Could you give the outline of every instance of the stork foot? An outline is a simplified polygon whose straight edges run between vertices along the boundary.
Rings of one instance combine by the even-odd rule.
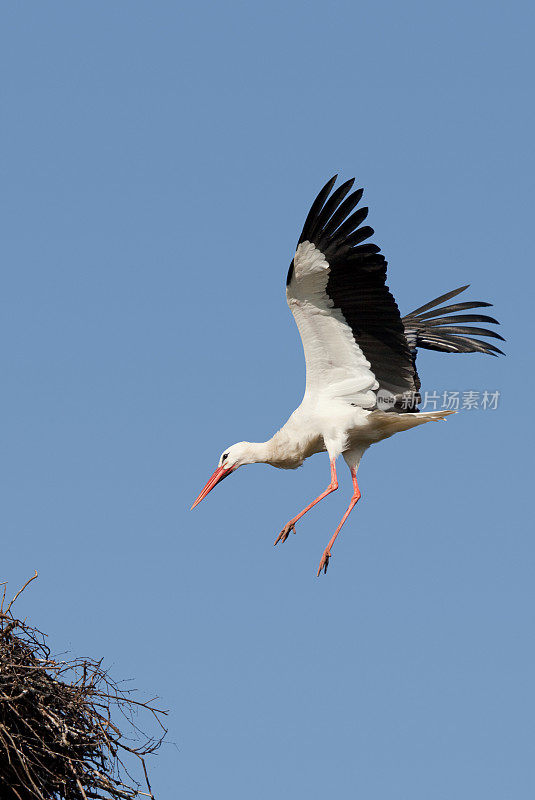
[[[295,522],[288,522],[280,533],[276,540],[275,539],[274,546],[275,546],[280,542],[284,543],[288,537],[291,532],[296,533],[295,528]]]
[[[322,571],[326,574],[329,563],[331,557],[331,553],[329,549],[330,548],[326,548],[322,556],[317,573],[317,577],[319,577]]]

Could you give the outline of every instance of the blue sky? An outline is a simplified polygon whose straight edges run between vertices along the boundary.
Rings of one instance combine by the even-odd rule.
[[[14,589],[37,569],[41,576],[19,601],[19,611],[48,632],[53,649],[105,658],[114,673],[161,697],[171,711],[169,741],[152,763],[152,785],[160,798],[356,798],[371,800],[520,800],[533,796],[534,694],[532,475],[533,162],[532,9],[527,3],[317,2],[226,3],[50,2],[4,4],[0,52],[2,72],[3,281],[0,302],[2,357],[2,576]],[[363,498],[337,543],[328,576],[315,579],[318,560],[347,503],[351,483],[341,463],[341,490],[312,512],[282,548],[271,546],[282,525],[328,483],[328,461],[319,455],[295,473],[256,466],[241,470],[190,514],[189,508],[227,444],[268,438],[300,401],[305,375],[300,343],[284,299],[284,278],[306,212],[318,189],[335,171],[364,185],[376,239],[389,259],[389,283],[403,312],[466,282],[473,298],[493,301],[506,341],[507,358],[425,354],[418,360],[424,390],[501,391],[498,411],[471,411],[386,441],[367,453],[358,472]]]

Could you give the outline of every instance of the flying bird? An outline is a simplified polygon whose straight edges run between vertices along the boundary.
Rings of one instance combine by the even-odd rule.
[[[285,525],[274,543],[285,542],[297,523],[310,509],[338,488],[336,460],[342,454],[352,476],[353,493],[348,507],[322,555],[317,573],[327,572],[334,542],[361,494],[357,481],[357,471],[364,452],[374,443],[427,422],[445,419],[453,410],[419,412],[420,380],[415,366],[418,348],[450,353],[483,353],[495,355],[503,352],[480,336],[504,340],[497,332],[466,323],[498,323],[494,318],[471,311],[491,304],[479,300],[443,305],[469,287],[463,286],[443,294],[402,318],[395,300],[386,283],[387,263],[378,246],[367,241],[375,231],[364,223],[369,209],[359,206],[364,189],[353,190],[354,178],[335,188],[336,174],[320,191],[308,213],[286,280],[287,302],[299,329],[306,362],[306,386],[303,400],[283,427],[264,443],[239,442],[224,450],[217,467],[193,504],[193,509],[215,486],[243,465],[260,462],[284,469],[298,468],[311,455],[327,451],[330,462],[330,481],[326,489]]]

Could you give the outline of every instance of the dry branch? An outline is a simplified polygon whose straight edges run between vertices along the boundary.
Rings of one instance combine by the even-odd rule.
[[[5,604],[6,588],[0,601],[0,797],[4,800],[129,800],[143,796],[153,798],[144,758],[157,750],[166,733],[161,720],[166,711],[155,708],[152,700],[144,702],[134,697],[135,691],[115,682],[99,661],[81,657],[61,662],[52,657],[44,634],[13,616],[12,607],[20,594],[37,576],[37,572],[20,590],[9,604]],[[155,737],[143,735],[135,720],[138,714],[149,714],[160,732]],[[131,776],[132,764],[140,764],[145,789]]]

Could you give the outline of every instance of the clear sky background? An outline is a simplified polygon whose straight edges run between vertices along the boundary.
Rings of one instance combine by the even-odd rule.
[[[531,3],[463,2],[58,2],[1,4],[3,279],[0,292],[2,529],[1,578],[15,590],[37,568],[40,578],[19,601],[19,612],[48,632],[53,650],[104,657],[116,677],[128,677],[171,709],[169,743],[152,762],[152,785],[160,798],[435,800],[526,800],[535,794],[533,455],[533,16]],[[335,171],[364,185],[376,241],[389,259],[389,283],[404,313],[449,289],[471,282],[470,297],[492,301],[506,338],[507,357],[424,355],[418,360],[424,390],[501,391],[498,411],[471,411],[386,441],[367,453],[358,472],[363,498],[340,538],[327,576],[316,580],[316,564],[350,497],[349,474],[340,463],[341,490],[310,514],[283,548],[271,546],[282,525],[329,482],[328,459],[319,455],[294,473],[257,465],[238,472],[190,514],[189,507],[229,443],[268,438],[300,402],[305,380],[301,346],[284,298],[284,278],[308,207],[321,186]]]

